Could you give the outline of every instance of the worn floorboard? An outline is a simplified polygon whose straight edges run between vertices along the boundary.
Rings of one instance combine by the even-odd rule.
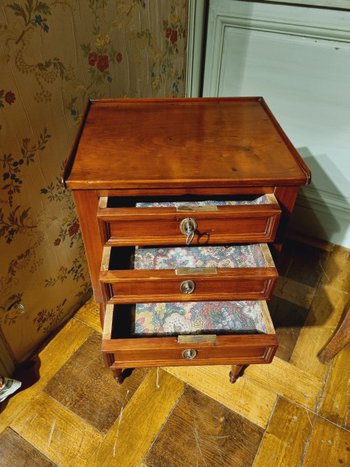
[[[99,312],[99,306],[95,303],[93,299],[91,299],[86,302],[84,306],[79,309],[74,318],[83,322],[87,325],[91,327],[96,331],[100,333],[102,331]]]
[[[250,465],[253,461],[262,436],[263,430],[211,398],[191,388],[187,387],[179,402],[167,421],[163,429],[147,455],[144,463],[148,466],[196,466],[200,465],[217,466],[233,466]]]
[[[311,467],[350,466],[350,432],[340,428],[326,420],[322,418],[317,417],[312,433],[310,441],[303,464],[306,467]]]
[[[69,359],[50,381],[44,390],[49,395],[93,426],[102,433],[107,432],[119,416],[121,408],[126,405],[142,381],[147,372],[144,368],[133,372],[122,385],[117,385],[111,376],[110,370],[103,367],[100,351],[101,340],[100,335],[94,332],[86,341]]]
[[[47,458],[30,443],[24,439],[10,428],[6,428],[0,435],[0,454],[1,452],[0,465],[3,467],[48,467],[56,465]]]
[[[241,415],[262,428],[266,427],[277,396],[275,392],[271,391],[253,380],[245,377],[238,379],[235,384],[228,384],[228,375],[230,370],[229,366],[206,366],[202,367],[180,367],[166,368],[166,370],[172,374],[197,390],[211,397],[236,413]]]
[[[73,319],[66,324],[66,325],[40,353],[38,358],[39,366],[39,378],[37,382],[25,390],[18,393],[13,397],[4,403],[5,407],[1,409],[0,424],[0,432],[7,427],[16,416],[29,403],[35,395],[41,392],[47,383],[60,369],[71,355],[75,353],[92,333],[92,329],[80,322]],[[20,374],[17,379],[21,379]]]
[[[313,425],[314,414],[308,410],[283,398],[279,398],[278,402],[271,418],[270,422],[260,446],[254,465],[256,467],[265,467],[269,465],[284,467],[289,466],[297,466],[301,465],[304,451],[312,431]]]
[[[324,394],[321,402],[319,414],[336,424],[350,430],[350,346],[349,346],[339,353],[330,369],[325,388]]]
[[[275,393],[310,409],[315,409],[323,384],[316,378],[304,371],[276,357],[270,365],[253,365],[247,368],[245,375],[260,384],[265,388]]]
[[[98,451],[96,461],[93,465],[104,466],[116,465],[121,466],[137,466],[145,456],[183,393],[184,387],[183,383],[161,370],[152,370],[143,381],[128,404],[124,407],[117,420],[103,441]]]
[[[11,424],[11,428],[54,462],[63,465],[71,466],[84,465],[94,457],[98,447],[101,442],[103,436],[83,420],[41,391],[24,409],[15,419]]]

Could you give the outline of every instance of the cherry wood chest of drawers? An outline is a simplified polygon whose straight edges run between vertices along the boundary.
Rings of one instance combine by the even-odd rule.
[[[262,98],[245,98],[161,99],[111,99],[90,101],[75,146],[67,163],[64,179],[67,186],[73,190],[86,252],[95,299],[100,304],[103,327],[102,350],[106,363],[121,381],[123,369],[154,366],[226,364],[236,365],[231,374],[232,382],[242,365],[271,362],[277,347],[277,341],[266,303],[271,296],[278,275],[273,260],[281,249],[284,232],[300,186],[309,182],[310,172],[282,130]]]

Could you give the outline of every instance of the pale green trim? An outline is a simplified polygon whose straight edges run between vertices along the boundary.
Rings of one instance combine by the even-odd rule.
[[[350,0],[259,0],[263,3],[272,3],[293,5],[305,7],[319,7],[329,9],[335,9],[350,10]],[[243,0],[246,1],[252,2],[255,0]]]
[[[189,0],[188,13],[188,30],[187,51],[186,76],[185,93],[186,97],[200,97],[202,93],[204,49],[205,48],[206,28],[207,0]]]
[[[254,30],[306,37],[313,37],[317,39],[350,43],[350,31],[347,17],[349,13],[333,11],[326,11],[322,9],[307,9],[289,5],[288,9],[293,12],[292,18],[285,14],[286,5],[276,5],[266,2],[256,2],[225,0],[211,0],[208,15],[207,38],[203,90],[203,97],[216,97],[220,95],[220,86],[222,59],[226,29],[231,28],[237,28],[249,30]]]

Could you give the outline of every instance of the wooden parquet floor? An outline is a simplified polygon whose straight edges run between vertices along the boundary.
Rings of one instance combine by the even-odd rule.
[[[27,365],[17,377],[25,382],[28,387],[15,395],[3,405],[0,417],[0,466],[7,466],[180,466],[284,466],[350,466],[350,347],[346,348],[328,365],[322,365],[315,357],[336,326],[350,291],[350,251],[339,247],[320,249],[290,240],[286,244],[280,268],[281,277],[270,307],[280,343],[279,350],[272,364],[250,366],[233,386],[228,381],[229,366],[151,369],[135,370],[120,387],[114,382],[111,372],[103,367],[99,350],[101,333],[96,305],[90,300],[39,353],[36,365]],[[36,368],[40,377],[34,383],[29,380]]]

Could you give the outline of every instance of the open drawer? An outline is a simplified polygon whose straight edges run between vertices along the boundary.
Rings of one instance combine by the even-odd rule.
[[[104,244],[116,246],[126,245],[183,245],[190,240],[191,244],[198,245],[221,243],[244,243],[269,242],[274,241],[281,211],[274,194],[266,194],[261,196],[251,196],[247,198],[237,197],[224,200],[204,200],[199,197],[193,197],[188,202],[184,196],[181,201],[141,202],[124,201],[118,198],[101,197],[97,215]]]
[[[100,282],[104,284],[106,297],[109,303],[131,303],[154,302],[229,300],[262,300],[270,298],[278,275],[267,244],[253,244],[249,245],[171,247],[155,248],[144,247],[138,248],[117,248],[105,247],[100,274]]]
[[[132,305],[106,305],[102,346],[106,364],[112,368],[126,368],[160,366],[227,364],[237,364],[270,363],[278,346],[277,340],[266,302],[258,301],[256,302],[201,302],[179,303],[163,303]]]

